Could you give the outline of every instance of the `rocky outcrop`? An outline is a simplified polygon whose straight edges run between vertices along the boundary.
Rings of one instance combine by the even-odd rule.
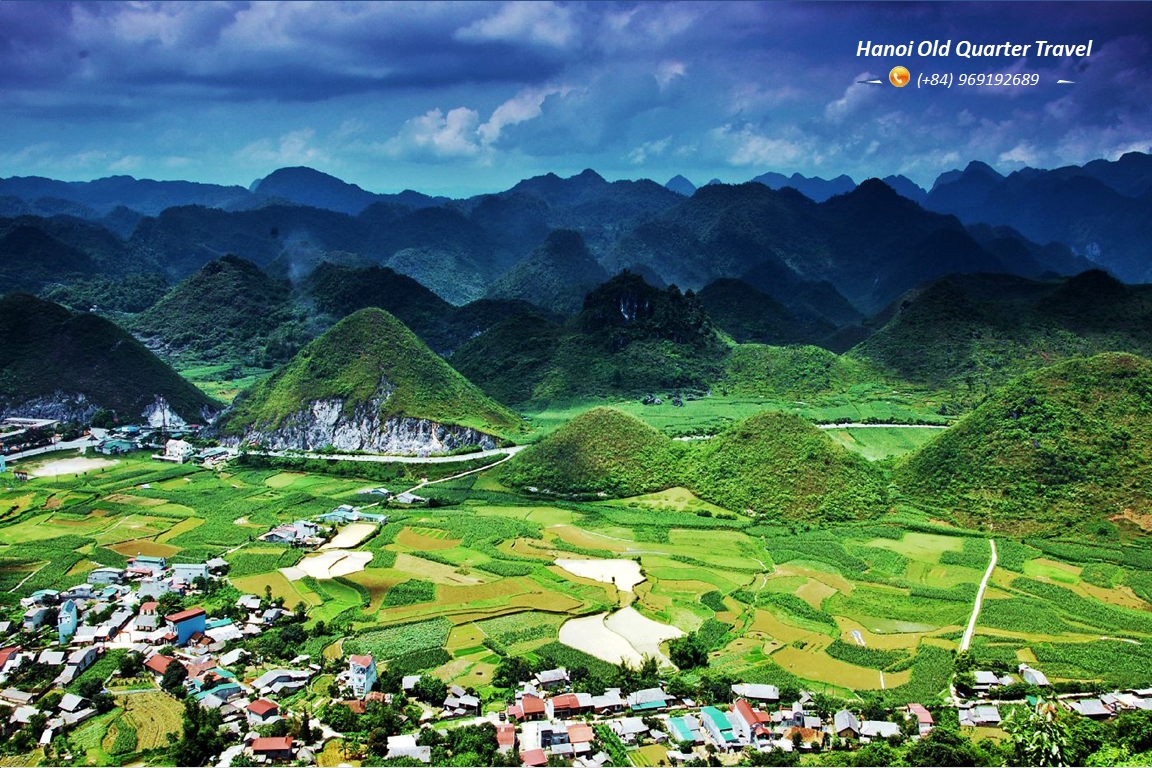
[[[58,391],[51,395],[14,402],[0,399],[0,418],[18,417],[52,419],[86,425],[103,406],[90,400],[83,393],[69,393]],[[116,414],[124,424],[139,420],[153,427],[181,428],[188,423],[174,411],[163,395],[155,395],[149,404],[138,413]],[[213,412],[205,407],[200,414],[205,424],[213,418]]]
[[[186,421],[174,412],[165,398],[158,394],[141,414],[150,427],[179,428],[186,426]]]
[[[65,422],[87,423],[99,409],[98,405],[91,402],[83,394],[58,391],[51,395],[27,399],[20,402],[0,401],[0,418],[18,417],[42,419],[52,419]]]
[[[227,434],[227,424],[222,424],[220,439],[225,445],[257,444],[276,450],[319,450],[329,448],[347,451],[364,451],[376,453],[421,455],[450,452],[468,446],[479,446],[485,450],[497,447],[496,437],[472,428],[438,423],[429,419],[393,416],[385,418],[380,415],[386,396],[371,400],[348,412],[342,399],[313,400],[309,407],[285,416],[275,424],[254,425],[241,435]]]

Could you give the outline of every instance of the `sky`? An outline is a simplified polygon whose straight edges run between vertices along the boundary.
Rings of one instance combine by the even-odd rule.
[[[1152,147],[1152,10],[1147,3],[794,3],[592,2],[337,3],[281,2],[0,2],[0,176],[33,175],[80,181],[114,174],[247,185],[281,166],[307,165],[381,193],[407,189],[458,196],[505,189],[523,178],[551,171],[566,176],[591,167],[606,177],[743,181],[766,171],[863,178],[901,173],[928,187],[939,173],[980,159],[1005,172],[1026,166],[1055,167]],[[977,43],[1094,42],[1091,57],[858,58],[858,44],[951,39]],[[898,63],[913,73],[1039,73],[1039,86],[893,88],[886,73]],[[882,86],[856,83],[870,77],[886,80]]]

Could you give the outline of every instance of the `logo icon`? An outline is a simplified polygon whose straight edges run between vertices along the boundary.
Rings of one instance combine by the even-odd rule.
[[[904,66],[896,66],[889,72],[889,80],[891,84],[897,87],[903,87],[910,82],[910,73]]]

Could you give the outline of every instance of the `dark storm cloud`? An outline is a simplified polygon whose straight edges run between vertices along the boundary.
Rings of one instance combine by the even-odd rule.
[[[1151,13],[1136,3],[556,3],[552,2],[422,3],[0,3],[0,109],[8,120],[0,139],[0,174],[27,173],[83,177],[131,167],[138,173],[246,183],[280,164],[308,163],[373,187],[423,186],[456,193],[497,187],[529,173],[596,167],[609,175],[741,179],[768,170],[859,177],[903,172],[926,184],[940,171],[976,158],[1008,170],[1029,163],[1053,166],[1152,144]],[[919,71],[1024,71],[1041,73],[1049,84],[1036,88],[925,91],[857,86],[861,74],[884,76],[894,62],[855,57],[857,42],[894,43],[937,38],[981,42],[1083,42],[1094,39],[1093,57],[1081,62],[1045,59],[902,62]],[[1057,88],[1056,76],[1078,81],[1074,88]]]

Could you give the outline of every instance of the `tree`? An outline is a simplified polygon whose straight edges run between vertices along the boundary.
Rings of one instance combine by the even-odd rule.
[[[1014,748],[1012,764],[1026,766],[1065,766],[1071,764],[1067,753],[1070,741],[1068,720],[1055,702],[1040,700],[1034,708],[1013,711],[1003,723],[1003,729],[1010,735]]]
[[[520,657],[504,657],[499,662],[494,673],[492,680],[494,686],[507,689],[516,688],[520,682],[530,680],[534,673],[525,660]]]
[[[118,665],[118,671],[120,676],[126,678],[134,678],[140,676],[143,671],[143,663],[139,654],[131,652],[121,656]]]
[[[436,705],[442,704],[447,695],[448,690],[446,684],[437,678],[427,674],[422,676],[413,689],[413,695],[419,700],[429,704]]]
[[[707,665],[708,661],[708,649],[697,633],[693,632],[681,637],[672,639],[669,643],[669,658],[678,668],[685,670]]]
[[[219,731],[222,721],[219,711],[202,708],[193,699],[186,699],[182,721],[183,726],[181,738],[175,743],[173,752],[174,764],[184,766],[205,766],[224,749],[225,743]]]
[[[178,612],[183,609],[184,605],[183,597],[178,593],[169,591],[161,595],[158,600],[158,611],[159,615],[164,616]]]
[[[774,749],[764,752],[751,750],[746,750],[739,765],[754,766],[798,766],[800,762],[800,756],[798,751],[791,751],[780,749]]]
[[[183,684],[188,675],[187,669],[178,661],[173,660],[169,664],[162,676],[160,684],[161,688],[173,694],[178,691],[183,692]]]
[[[937,727],[926,736],[913,744],[908,750],[905,757],[908,764],[912,766],[979,766],[988,764],[988,756],[960,734],[947,728]]]

